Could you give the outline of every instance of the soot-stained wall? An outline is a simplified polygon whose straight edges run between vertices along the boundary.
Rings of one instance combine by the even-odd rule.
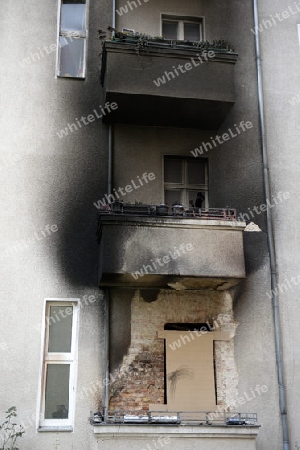
[[[115,369],[110,387],[110,410],[148,410],[150,404],[164,404],[165,397],[164,340],[157,337],[157,333],[163,331],[166,323],[204,323],[208,320],[211,324],[220,315],[227,315],[233,324],[232,298],[229,292],[203,291],[180,292],[172,291],[160,291],[156,301],[143,300],[143,291],[127,291],[124,299],[124,290],[113,290],[111,293],[112,311],[119,309],[118,317],[123,317],[124,324],[120,326],[111,318],[113,329],[110,345],[114,364],[118,363]],[[214,355],[217,372],[217,400],[220,405],[229,405],[235,400],[237,392],[237,374],[234,357],[234,342],[232,340],[227,342],[220,341],[216,342]],[[128,347],[129,337],[130,331],[130,344]],[[117,348],[117,355],[113,354]],[[127,313],[130,307],[130,315]],[[201,334],[197,339],[201,340]],[[118,345],[122,341],[122,346]]]

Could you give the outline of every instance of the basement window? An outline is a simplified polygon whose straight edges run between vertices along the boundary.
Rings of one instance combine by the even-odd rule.
[[[203,201],[202,208],[208,208],[208,160],[205,158],[200,158],[196,160],[195,158],[172,156],[164,156],[164,202],[170,206],[175,205],[183,205],[186,207],[195,207],[197,195],[201,191]]]
[[[203,41],[203,19],[201,18],[186,16],[181,16],[162,14],[162,35],[165,39],[176,40],[183,40],[195,42]]]
[[[70,431],[72,430],[74,423],[75,393],[76,364],[77,356],[78,299],[71,299],[67,301],[48,299],[46,303],[44,330],[44,349],[43,364],[41,386],[41,398],[39,431],[56,429]]]
[[[59,34],[58,41],[57,76],[84,79],[86,74],[86,51],[87,29],[87,7],[86,0],[60,0]]]

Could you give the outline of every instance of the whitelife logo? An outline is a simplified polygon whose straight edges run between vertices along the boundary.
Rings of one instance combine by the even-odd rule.
[[[158,78],[152,81],[157,87],[159,87],[164,84],[168,81],[170,81],[181,74],[185,73],[195,67],[197,67],[204,63],[204,61],[208,62],[208,58],[212,58],[216,57],[214,51],[209,51],[207,52],[203,51],[201,55],[197,52],[197,56],[200,63],[198,62],[193,58],[190,59],[191,63],[188,62],[184,65],[179,64],[176,69],[174,65],[173,68],[174,70],[169,72],[165,71],[163,76]]]
[[[131,11],[135,8],[137,8],[143,4],[141,1],[141,0],[134,1],[130,1],[128,0],[126,4],[118,9],[116,9],[117,14],[120,16],[129,12],[128,5]],[[144,3],[146,3],[150,0],[143,0]],[[138,1],[138,5],[137,3]]]
[[[120,187],[117,189],[113,188],[114,194],[105,194],[105,196],[101,199],[103,200],[97,200],[99,201],[93,203],[96,208],[100,209],[108,204],[112,203],[116,201],[116,199],[120,200],[120,194],[124,197],[127,193],[131,193],[134,190],[138,189],[156,178],[155,174],[151,172],[149,174],[145,172],[141,177],[137,176],[137,180],[131,180],[130,184],[126,185],[124,188]]]
[[[223,133],[222,136],[216,135],[213,139],[213,137],[210,138],[212,142],[201,143],[200,147],[196,148],[193,150],[191,152],[194,157],[201,155],[209,150],[213,149],[213,146],[216,147],[231,139],[236,137],[247,130],[253,128],[253,126],[252,122],[248,121],[247,122],[241,121],[239,125],[234,124],[235,130],[237,134],[234,133],[231,128],[228,129],[228,133]]]
[[[155,270],[157,270],[157,264],[161,267],[171,262],[171,260],[174,260],[186,253],[186,251],[189,252],[193,250],[193,245],[190,243],[186,244],[182,243],[179,247],[180,248],[174,247],[174,251],[169,251],[170,256],[166,255],[160,258],[156,258],[155,261],[151,258],[151,264],[146,265],[144,264],[142,268],[134,273],[131,274],[134,279],[138,279],[138,277],[142,277],[147,274],[148,276],[149,272],[148,271],[149,269],[151,274]]]
[[[276,13],[275,16],[271,15],[270,14],[270,19],[262,20],[262,21],[259,25],[254,28],[256,29],[251,29],[252,33],[257,35],[260,31],[260,34],[264,29],[266,30],[273,27],[279,25],[277,24],[281,22],[286,19],[287,19],[292,16],[300,13],[300,3],[298,2],[299,3],[294,2],[294,6],[290,5],[289,7],[288,5],[288,10],[286,10],[280,13]]]
[[[117,103],[113,102],[112,103],[106,102],[104,106],[100,105],[99,106],[100,110],[103,114],[99,115],[95,108],[93,111],[94,114],[90,114],[87,116],[82,116],[78,121],[78,118],[75,119],[77,125],[74,123],[70,124],[69,122],[66,127],[56,132],[57,135],[60,139],[69,134],[69,130],[71,133],[78,130],[78,127],[82,129],[82,123],[81,125],[80,120],[84,125],[88,125],[88,124],[93,122],[97,119],[99,119],[106,115],[106,114],[111,112],[112,110],[116,110],[118,107]],[[104,107],[107,111],[105,113]]]

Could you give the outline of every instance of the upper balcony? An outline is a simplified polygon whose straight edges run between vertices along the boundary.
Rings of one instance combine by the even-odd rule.
[[[191,43],[187,45],[179,45],[178,41],[169,41],[156,39],[139,42],[133,37],[106,41],[103,45],[101,80],[104,88],[104,102],[117,102],[118,108],[105,116],[103,120],[107,122],[159,126],[166,126],[215,130],[219,128],[235,102],[234,87],[234,71],[237,55],[228,47],[197,47]]]
[[[128,210],[118,213],[113,211],[100,214],[99,223],[100,260],[99,286],[118,286],[140,288],[172,288],[180,290],[185,289],[215,289],[220,290],[227,289],[236,284],[245,277],[245,271],[243,241],[243,231],[246,225],[243,221],[236,221],[233,210],[201,210],[201,214],[181,215],[178,211],[171,215],[160,216],[154,215],[152,211],[147,215],[140,215],[136,212]]]

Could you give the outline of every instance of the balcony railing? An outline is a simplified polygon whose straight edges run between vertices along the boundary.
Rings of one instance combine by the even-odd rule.
[[[114,102],[118,105],[117,109],[104,116],[103,121],[117,123],[125,123],[156,126],[176,126],[201,129],[217,130],[225,119],[235,102],[234,73],[234,68],[238,55],[228,48],[219,48],[209,47],[203,51],[206,56],[210,50],[212,57],[204,59],[202,51],[197,46],[180,44],[176,41],[156,40],[152,42],[148,40],[145,45],[137,45],[137,41],[133,37],[104,42],[102,56],[101,79],[104,90],[104,102]],[[190,65],[189,70],[185,70],[186,64]]]
[[[257,419],[257,413],[224,412],[220,411],[209,412],[197,411],[190,412],[186,411],[182,412],[172,412],[150,411],[146,413],[139,411],[123,411],[109,411],[105,418],[100,412],[99,412],[90,417],[91,424],[96,425],[117,424],[115,425],[126,424],[157,424],[180,425],[196,425],[227,426],[258,426]]]
[[[186,208],[181,205],[176,205],[169,207],[166,205],[150,205],[146,204],[142,205],[136,204],[125,204],[122,202],[115,202],[101,208],[99,212],[100,216],[104,214],[116,214],[150,216],[164,216],[188,218],[192,218],[214,220],[236,220],[236,209],[227,207],[228,208]],[[100,231],[100,226],[98,232],[98,238]]]

